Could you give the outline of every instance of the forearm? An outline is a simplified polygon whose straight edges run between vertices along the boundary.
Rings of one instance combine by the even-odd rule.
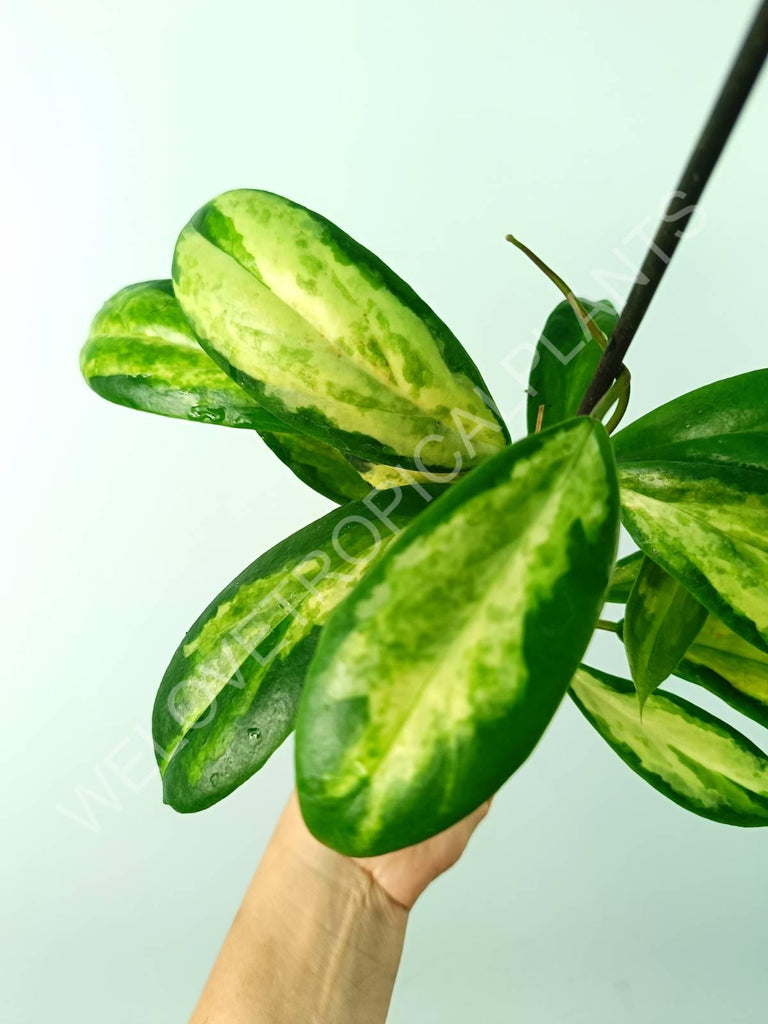
[[[408,914],[361,867],[320,845],[301,826],[293,800],[283,815],[224,944],[190,1024],[382,1024],[385,1020],[401,953]]]

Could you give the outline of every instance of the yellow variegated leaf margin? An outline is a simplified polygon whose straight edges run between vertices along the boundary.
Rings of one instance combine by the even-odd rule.
[[[768,472],[715,462],[687,463],[683,462],[619,463],[623,523],[639,546],[698,599],[710,611],[751,644],[768,651]]]
[[[302,699],[297,724],[297,779],[302,812],[311,831],[325,843],[347,854],[368,855],[410,845],[451,825],[491,795],[530,754],[555,711],[592,633],[604,596],[618,539],[618,497],[611,446],[602,426],[583,417],[528,438],[483,463],[422,514],[334,614],[323,632]]]
[[[739,826],[763,826],[768,824],[768,758],[757,746],[730,726],[687,701],[670,693],[657,691],[648,698],[641,716],[632,682],[582,665],[572,681],[571,694],[585,716],[627,765],[659,791],[688,810],[716,821]]]
[[[153,716],[153,735],[162,777],[165,801],[180,811],[198,811],[222,799],[259,769],[291,730],[305,672],[322,626],[333,609],[394,540],[401,528],[425,508],[432,495],[424,488],[371,493],[366,499],[343,506],[284,540],[254,562],[215,598],[187,633],[165,673],[156,698]]]
[[[118,404],[171,417],[257,430],[280,429],[280,421],[260,406],[217,367],[201,348],[174,295],[171,281],[158,280],[134,284],[120,290],[105,303],[94,319],[80,357],[81,370],[88,385],[101,396]]]
[[[223,194],[202,208],[182,231],[175,250],[173,276],[177,297],[207,351],[228,374],[280,419],[353,456],[373,462],[412,468],[456,471],[500,450],[509,439],[502,422],[486,403],[487,391],[476,367],[450,330],[388,266],[320,215],[277,195],[257,190],[237,190]]]
[[[352,456],[347,456],[347,460],[360,476],[372,488],[379,490],[385,490],[395,487],[417,486],[421,485],[442,487],[450,484],[467,474],[463,470],[442,473],[438,472],[420,472],[414,469],[371,463]]]
[[[622,632],[632,676],[638,695],[641,708],[649,696],[675,669],[707,618],[707,611],[681,584],[650,559],[645,556],[627,602]]]
[[[694,642],[688,649],[685,657],[675,670],[676,675],[702,686],[748,717],[768,728],[768,654],[749,644],[713,616],[709,616]]]

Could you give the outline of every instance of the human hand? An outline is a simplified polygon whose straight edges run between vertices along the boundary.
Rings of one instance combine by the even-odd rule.
[[[366,858],[354,858],[354,862],[367,872],[382,889],[397,903],[409,910],[419,896],[432,881],[455,864],[463,853],[475,829],[487,814],[491,803],[490,799],[466,817],[442,832],[418,844],[385,854]]]
[[[487,812],[490,800],[453,827],[417,845],[371,858],[349,858],[328,848],[313,837],[304,823],[295,791],[287,804],[220,953],[190,1024],[270,1024],[287,1020],[300,1024],[315,1022],[342,1024],[384,1024],[398,967],[409,910],[428,884],[459,860],[475,828]]]
[[[487,801],[469,815],[446,830],[418,844],[385,854],[366,858],[348,858],[329,850],[311,835],[302,819],[297,797],[294,791],[281,818],[279,829],[285,844],[297,852],[303,851],[307,860],[320,853],[326,861],[336,858],[353,865],[365,872],[388,897],[409,911],[418,897],[432,881],[456,863],[462,854],[474,830],[487,813],[491,802]]]

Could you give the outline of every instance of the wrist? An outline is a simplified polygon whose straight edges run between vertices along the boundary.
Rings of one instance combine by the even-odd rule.
[[[284,877],[283,882],[301,888],[311,879],[313,886],[332,895],[336,899],[348,900],[374,913],[399,924],[408,908],[388,891],[384,882],[365,860],[359,860],[342,855],[319,842],[308,830],[301,816],[295,792],[287,804],[265,854],[261,869],[273,871],[277,868]]]
[[[287,970],[297,983],[290,985],[292,1006],[283,1008],[281,1019],[358,1024],[360,1020],[384,1021],[400,956],[408,915],[360,865],[318,843],[304,827],[294,795],[285,810],[248,893],[242,911],[247,917],[247,926],[258,934],[272,972],[285,978]]]
[[[193,1020],[215,1024],[273,1024],[278,1021],[306,1024],[384,1024],[400,958],[408,914],[359,865],[315,841],[304,826],[294,794],[284,812],[229,933]]]

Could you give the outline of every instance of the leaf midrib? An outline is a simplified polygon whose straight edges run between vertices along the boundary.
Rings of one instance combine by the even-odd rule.
[[[515,560],[513,554],[507,559],[504,571],[499,573],[497,578],[464,622],[460,630],[443,650],[443,655],[421,686],[417,687],[415,696],[408,706],[390,737],[380,757],[376,760],[374,771],[378,774],[389,757],[399,736],[406,727],[415,708],[419,705],[434,682],[442,673],[448,661],[447,655],[455,649],[460,640],[464,640],[469,625],[474,624],[480,611],[485,609],[491,597],[507,579],[510,567]],[[566,490],[565,484],[574,472],[588,441],[592,437],[591,433],[570,460],[570,464],[563,475],[562,486],[551,491],[549,495],[538,507],[541,512],[553,504],[562,502],[562,492]],[[519,535],[506,546],[513,553],[518,547]],[[451,747],[454,752],[453,763],[454,770],[456,764],[455,747]],[[531,521],[537,518],[533,513],[529,519],[529,527]]]
[[[295,309],[263,280],[258,278],[233,255],[212,242],[198,229],[194,228],[199,237],[233,262],[251,277],[258,281],[281,305],[296,315],[334,352],[353,363],[356,368],[376,384],[382,386],[396,396],[415,409],[425,418],[435,420],[434,415],[430,413],[427,407],[421,405],[410,396],[405,396],[395,382],[377,373],[372,365],[357,358],[359,349],[353,346],[352,353],[341,347]],[[263,332],[268,337],[275,338],[279,343],[282,335],[273,333]],[[382,412],[386,411],[397,415],[397,410],[376,409]],[[417,392],[420,394],[427,390],[422,388]]]

